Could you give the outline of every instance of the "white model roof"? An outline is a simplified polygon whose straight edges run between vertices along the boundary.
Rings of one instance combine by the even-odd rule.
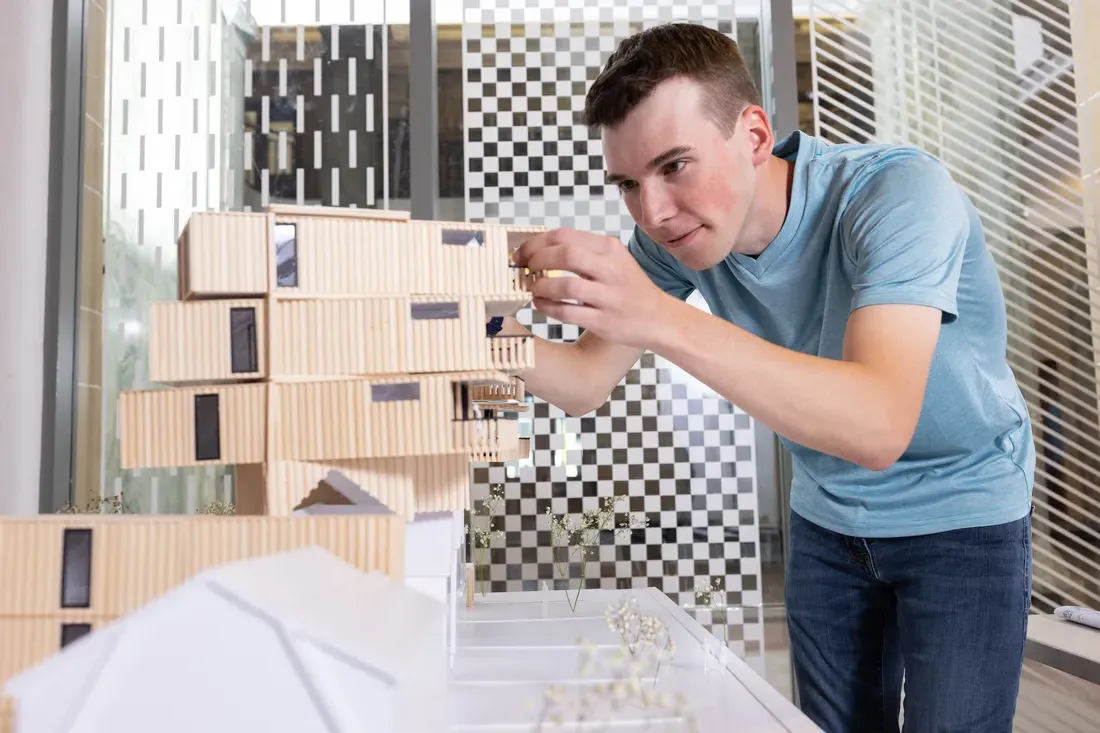
[[[343,473],[336,470],[330,470],[314,490],[295,508],[294,513],[310,515],[321,514],[391,514],[395,513],[392,507],[363,490]]]
[[[365,574],[320,548],[312,547],[238,562],[206,571],[129,615],[74,642],[53,657],[10,680],[2,692],[16,698],[20,717],[16,733],[100,733],[179,732],[191,730],[263,730],[272,733],[308,730],[352,730],[383,712],[386,691],[404,683],[415,687],[432,652],[424,645],[441,644],[441,636],[430,632],[444,625],[445,605],[378,572]]]
[[[408,675],[409,644],[421,636],[425,625],[438,623],[446,615],[443,605],[379,572],[363,573],[320,547],[308,547],[223,566],[206,573],[206,582],[278,623],[289,633],[329,647],[374,669],[377,673],[399,681]]]

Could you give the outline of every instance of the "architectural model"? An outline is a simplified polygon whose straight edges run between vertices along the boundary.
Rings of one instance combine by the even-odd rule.
[[[363,699],[392,712],[386,725],[374,718],[375,730],[425,730],[406,703],[401,680],[416,679],[419,699],[445,700],[435,685],[453,660],[464,510],[470,508],[469,462],[522,459],[529,452],[514,416],[527,407],[516,371],[533,365],[531,337],[488,337],[485,323],[528,304],[527,272],[510,264],[510,251],[539,228],[415,221],[400,212],[274,206],[260,213],[194,213],[181,235],[178,248],[179,300],[149,306],[149,378],[167,388],[123,393],[118,408],[121,463],[125,469],[232,464],[236,472],[236,516],[61,515],[0,519],[0,587],[20,589],[0,595],[0,733],[35,733],[65,729],[50,722],[65,706],[45,706],[51,675],[72,675],[73,685],[110,670],[102,691],[131,690],[157,672],[129,651],[165,637],[186,617],[187,639],[215,631],[210,614],[240,588],[278,595],[269,578],[284,577],[279,601],[252,609],[281,624],[314,603],[345,616],[293,618],[305,636],[334,623],[356,624],[362,642],[346,636],[308,643],[299,664],[317,663],[314,685],[342,687],[357,674],[390,680],[370,694],[355,681],[355,696],[336,692],[323,714],[362,729]],[[131,710],[127,719],[86,698],[69,701],[90,731],[165,730]],[[178,649],[192,669],[217,667],[243,651],[232,646]],[[392,646],[414,637],[426,640],[421,661],[396,663]],[[327,575],[346,575],[342,595],[309,584]],[[267,730],[306,730],[289,711]],[[125,661],[113,672],[98,651],[105,648]],[[348,644],[364,650],[362,657],[348,656]],[[188,729],[212,727],[196,718]],[[279,605],[293,597],[306,606]]]
[[[533,230],[420,221],[377,212],[278,208],[261,213],[195,214],[181,235],[179,302],[152,304],[149,320],[151,377],[168,388],[123,394],[119,406],[122,463],[129,468],[231,464],[237,471],[237,515],[70,515],[0,518],[0,733],[123,733],[263,730],[268,733],[314,730],[398,732],[487,730],[558,733],[585,722],[639,730],[724,731],[732,720],[749,733],[812,733],[818,729],[658,590],[594,591],[572,602],[559,592],[490,594],[471,607],[461,603],[463,514],[471,505],[468,462],[522,457],[528,449],[510,416],[524,407],[523,385],[514,373],[532,363],[531,340],[488,338],[485,322],[527,304],[527,273],[509,266],[509,250]],[[610,669],[616,649],[626,667]]]
[[[417,512],[468,509],[468,462],[512,460],[526,456],[528,446],[511,415],[525,408],[522,382],[513,373],[534,364],[531,336],[487,338],[484,327],[490,317],[508,315],[530,302],[526,271],[510,264],[510,251],[539,228],[410,220],[406,213],[359,209],[275,206],[262,213],[195,212],[183,231],[178,247],[179,301],[151,304],[149,316],[149,379],[173,388],[124,393],[118,407],[122,468],[237,465],[236,510],[243,514],[288,515],[330,470],[337,471],[411,521]]]

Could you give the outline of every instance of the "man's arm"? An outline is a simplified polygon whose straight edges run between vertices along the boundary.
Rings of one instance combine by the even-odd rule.
[[[526,390],[543,400],[558,407],[571,416],[579,416],[599,408],[607,399],[613,389],[642,355],[643,350],[606,341],[592,333],[586,332],[573,344],[554,342],[532,336],[535,340],[535,367],[518,372],[524,380]],[[513,317],[505,318],[501,335],[523,335],[531,333]]]
[[[677,310],[654,340],[653,349],[780,434],[801,445],[856,463],[872,470],[882,470],[893,464],[908,446],[920,415],[928,373],[940,329],[941,311],[922,305],[875,305],[853,312],[845,336],[843,360],[834,360],[795,352],[775,345],[721,319],[686,305],[674,304]]]
[[[541,277],[533,286],[535,307],[550,317],[579,326],[606,339],[661,354],[777,432],[809,448],[879,470],[891,465],[909,445],[918,419],[941,325],[957,318],[956,291],[971,225],[970,211],[961,192],[941,165],[924,156],[901,154],[887,166],[877,164],[863,172],[840,221],[844,250],[853,270],[851,310],[840,360],[808,355],[767,342],[741,328],[687,305],[657,287],[621,246],[604,238],[563,230],[529,241],[517,253],[516,262],[536,271],[566,270],[581,277]]]

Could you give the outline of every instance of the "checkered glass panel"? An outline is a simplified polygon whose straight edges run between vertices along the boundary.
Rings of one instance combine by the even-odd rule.
[[[586,585],[601,588],[658,587],[683,606],[695,603],[693,588],[720,580],[730,606],[750,606],[748,610],[730,609],[727,635],[734,650],[751,656],[762,651],[759,533],[753,426],[750,417],[667,361],[647,353],[595,413],[575,418],[532,396],[526,427],[532,438],[532,456],[525,462],[474,466],[473,491],[477,507],[495,485],[504,487],[503,509],[492,523],[501,533],[492,543],[486,567],[479,569],[491,592],[563,587],[555,570],[546,511],[579,519],[582,511],[598,508],[603,497],[626,494],[618,508],[648,518],[648,526],[616,539],[610,532],[590,557]],[[605,185],[600,137],[579,123],[585,92],[621,38],[658,22],[683,19],[734,33],[733,3],[617,1],[598,9],[576,1],[466,0],[463,30],[467,217],[471,220],[570,227],[627,238],[634,224],[614,188]],[[579,338],[579,330],[528,309],[518,316],[537,336],[565,343]]]

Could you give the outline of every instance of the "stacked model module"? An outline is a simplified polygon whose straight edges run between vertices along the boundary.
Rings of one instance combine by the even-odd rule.
[[[237,465],[237,513],[288,516],[330,471],[337,471],[410,521],[418,512],[459,511],[469,507],[469,462],[523,459],[530,447],[519,435],[515,413],[525,408],[523,387],[515,372],[534,365],[531,337],[487,336],[487,319],[513,313],[529,302],[526,271],[511,264],[510,251],[539,228],[411,220],[406,213],[373,210],[275,206],[262,213],[193,213],[178,242],[179,301],[151,304],[149,315],[149,378],[172,388],[123,393],[119,405],[120,453],[123,468],[179,467],[220,464]]]

